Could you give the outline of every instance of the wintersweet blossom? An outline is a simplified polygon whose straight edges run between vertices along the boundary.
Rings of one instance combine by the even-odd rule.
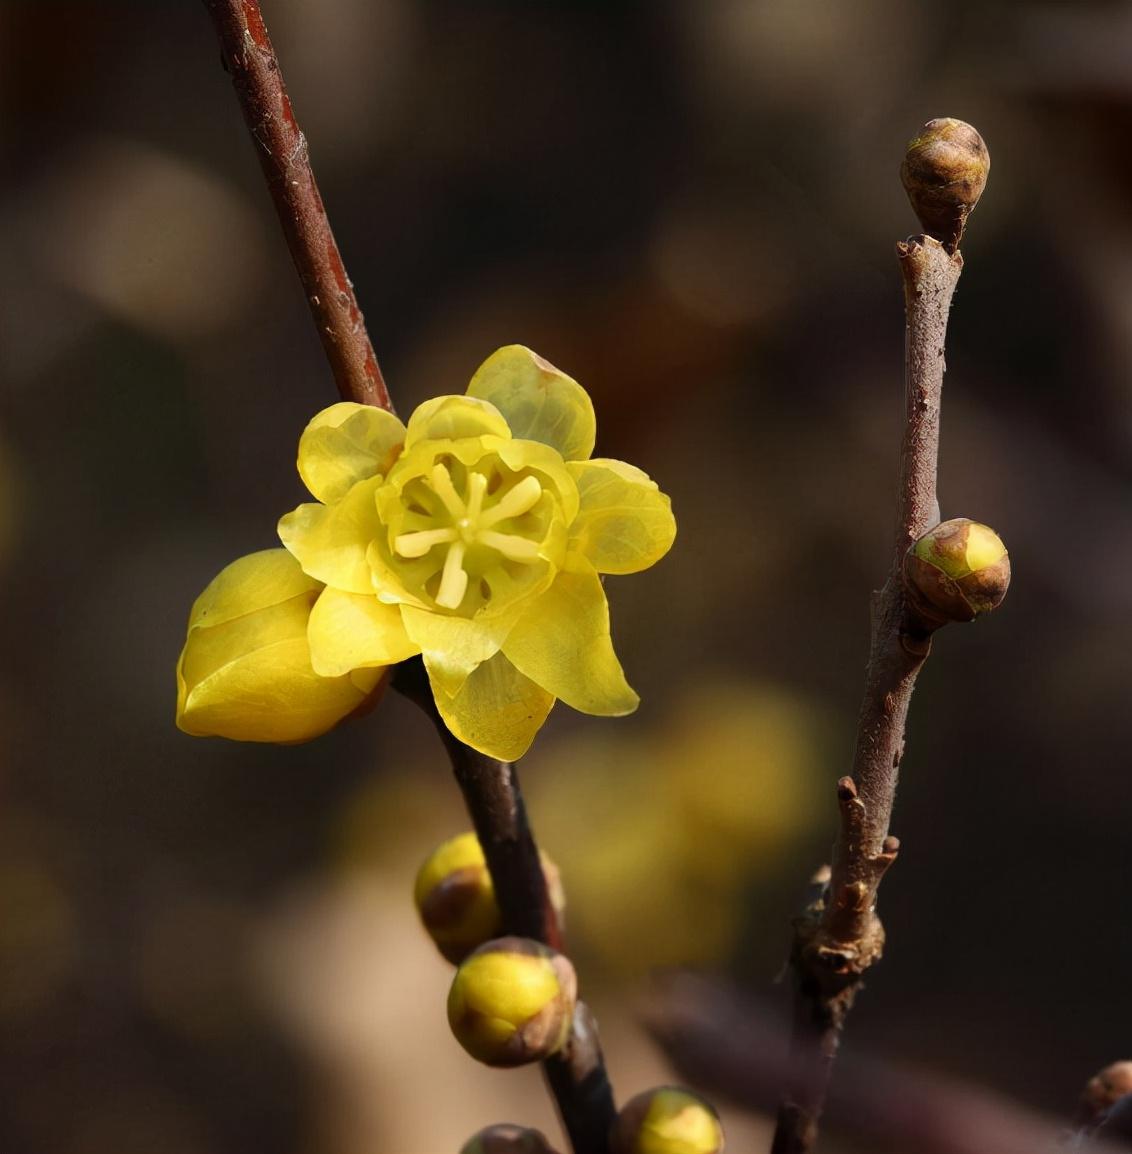
[[[439,712],[458,739],[489,755],[512,761],[526,751],[557,697],[580,711],[597,715],[626,715],[639,703],[612,648],[608,607],[599,574],[624,574],[646,569],[668,552],[676,531],[668,499],[642,471],[617,460],[591,459],[596,429],[592,402],[580,385],[528,349],[515,345],[499,349],[477,370],[464,396],[440,396],[421,405],[405,425],[383,410],[344,401],[313,418],[299,441],[298,470],[316,502],[300,506],[279,521],[279,537],[310,579],[325,586],[311,609],[306,633],[313,672],[332,680],[422,655]]]
[[[307,634],[308,618],[323,586],[305,574],[287,551],[277,548],[242,557],[222,570],[195,601],[190,613],[187,639],[177,665],[177,726],[191,735],[281,743],[302,742],[325,732],[362,705],[372,695],[385,671],[377,667],[360,668],[336,677],[321,676],[312,669]]]

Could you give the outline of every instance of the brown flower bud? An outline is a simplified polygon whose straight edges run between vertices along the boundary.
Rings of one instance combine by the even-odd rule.
[[[481,1130],[470,1138],[461,1149],[460,1154],[556,1154],[543,1134],[537,1130],[509,1124],[495,1124]]]
[[[958,248],[968,216],[974,209],[985,187],[990,168],[990,154],[980,134],[970,124],[951,118],[937,118],[926,123],[908,146],[901,170],[901,178],[911,203],[926,233],[940,241],[952,252]]]
[[[419,870],[414,887],[414,900],[425,928],[444,957],[456,965],[477,947],[499,935],[502,929],[502,916],[496,903],[492,881],[481,846],[474,832],[469,831],[446,840],[432,852]],[[561,926],[565,907],[565,897],[556,865],[540,850],[540,859],[550,898]]]
[[[1006,595],[1010,580],[1010,564],[1005,545],[992,529],[966,518],[956,518],[939,524],[914,543],[904,557],[905,586],[911,604],[933,628],[950,621],[965,622],[996,608]]]
[[[506,937],[483,944],[461,963],[453,980],[448,999],[448,1021],[456,1038],[472,1057],[490,1066],[509,1067],[542,1060],[561,1049],[571,1030],[577,995],[575,971],[568,959],[538,942],[516,937]]]
[[[1102,1069],[1087,1083],[1080,1099],[1077,1118],[1078,1124],[1091,1131],[1103,1122],[1111,1109],[1122,1099],[1132,1094],[1132,1061],[1118,1061]]]
[[[711,1105],[698,1095],[679,1087],[665,1086],[645,1091],[629,1101],[620,1112],[610,1132],[611,1154],[720,1154],[724,1147],[724,1135],[718,1115]]]

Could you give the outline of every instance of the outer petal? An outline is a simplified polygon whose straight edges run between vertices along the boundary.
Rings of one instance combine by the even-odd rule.
[[[596,459],[590,462],[570,463],[567,467],[577,483],[580,499],[579,512],[570,529],[569,552],[582,553],[599,573],[625,574],[646,569],[666,554],[675,539],[676,527],[669,499],[644,472],[623,462],[609,459]]]
[[[539,441],[554,448],[567,460],[586,460],[594,450],[596,422],[592,403],[587,393],[577,382],[524,346],[510,345],[497,350],[476,371],[467,389],[468,397],[479,397],[491,402],[504,415],[515,437]]]
[[[521,612],[522,608],[493,616],[478,615],[470,619],[402,604],[400,610],[406,633],[422,653],[434,687],[440,686],[447,695],[457,695],[467,678],[479,665],[495,656]]]
[[[355,594],[327,587],[311,610],[307,632],[313,670],[322,677],[337,677],[359,668],[395,664],[415,655],[421,649],[407,637],[398,607],[380,603],[374,594]]]
[[[551,586],[532,605],[512,629],[503,645],[503,653],[519,670],[554,695],[581,712],[606,716],[620,716],[634,711],[640,699],[627,683],[611,643],[608,605],[597,573],[589,566],[560,573]]]
[[[521,673],[501,654],[497,654],[468,676],[458,694],[451,696],[433,681],[434,697],[439,711],[449,729],[459,740],[489,756],[508,761],[515,761],[526,752],[554,703],[554,697]]]
[[[384,669],[370,669],[339,678],[319,678],[312,670],[305,636],[268,644],[224,665],[185,692],[178,709],[178,725],[183,731],[196,736],[220,736],[235,740],[284,743],[302,742],[321,735],[358,708],[384,675]]]
[[[453,440],[490,435],[510,439],[511,433],[507,421],[493,404],[472,397],[451,395],[438,397],[425,402],[416,409],[410,418],[404,446],[409,449],[422,440]]]
[[[406,436],[405,426],[397,417],[383,409],[351,402],[341,402],[319,412],[309,423],[300,438],[297,463],[299,473],[310,492],[319,500],[328,504],[339,500],[359,481],[387,472]]]
[[[282,518],[278,525],[278,533],[283,544],[298,561],[307,574],[328,585],[349,592],[362,594],[373,592],[370,568],[365,554],[370,543],[382,530],[376,507],[375,494],[382,478],[376,476],[355,484],[342,500],[333,505],[304,504]]]
[[[305,574],[292,556],[285,549],[275,548],[246,555],[229,564],[212,581],[196,600],[191,608],[188,626],[190,631],[199,627],[214,626],[290,599],[305,593],[312,594],[320,588],[320,583]]]

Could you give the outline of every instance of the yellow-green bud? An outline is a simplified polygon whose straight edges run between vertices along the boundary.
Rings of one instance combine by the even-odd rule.
[[[461,963],[452,982],[447,1007],[449,1024],[457,1040],[471,1056],[490,1066],[508,1067],[543,1060],[560,1049],[569,1035],[576,1003],[576,974],[568,959],[534,940],[507,936],[484,944]]]
[[[461,1149],[460,1154],[556,1154],[543,1134],[537,1130],[509,1124],[497,1124],[484,1128],[468,1140]]]
[[[901,178],[913,208],[925,232],[939,240],[952,252],[958,247],[968,216],[974,209],[985,187],[990,168],[989,152],[980,134],[970,124],[951,118],[936,118],[926,123],[908,146],[901,170]]]
[[[1005,545],[992,529],[966,518],[956,518],[941,523],[917,540],[905,555],[904,568],[905,586],[912,605],[931,625],[937,626],[949,621],[965,622],[996,608],[1006,595],[1010,580],[1010,561]]]
[[[414,888],[414,900],[425,928],[444,957],[457,965],[474,949],[500,934],[502,927],[502,917],[495,899],[493,884],[482,849],[474,832],[469,831],[447,840],[433,851],[418,872]],[[557,866],[541,851],[540,858],[551,902],[562,924],[565,900]]]
[[[718,1115],[708,1102],[701,1097],[683,1088],[667,1086],[655,1088],[638,1095],[629,1101],[620,1112],[611,1131],[611,1154],[717,1154],[724,1149],[724,1135]]]

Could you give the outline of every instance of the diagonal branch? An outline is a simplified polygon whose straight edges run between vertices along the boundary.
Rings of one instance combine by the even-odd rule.
[[[333,236],[310,163],[307,142],[296,121],[258,0],[204,0],[219,36],[225,67],[230,73],[270,191],[340,393],[344,399],[394,410],[359,308]],[[416,659],[395,668],[394,685],[430,717],[443,740],[485,855],[508,933],[534,938],[558,949],[562,939],[530,828],[515,766],[488,758],[456,740],[436,710],[421,660]],[[607,1154],[609,1131],[616,1113],[595,1023],[587,1006],[579,1001],[570,1038],[562,1051],[544,1064],[544,1071],[576,1154]]]
[[[231,76],[248,129],[256,144],[256,151],[325,352],[342,398],[394,411],[365,323],[330,226],[310,161],[307,141],[295,118],[280,69],[257,0],[204,0],[219,38],[224,66]]]

